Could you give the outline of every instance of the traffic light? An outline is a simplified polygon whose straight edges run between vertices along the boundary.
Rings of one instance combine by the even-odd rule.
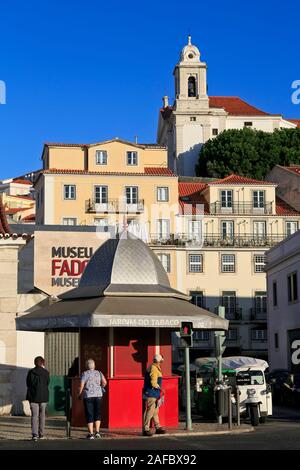
[[[193,333],[193,328],[192,330],[193,325],[192,322],[183,322],[182,321],[180,330],[181,344],[182,347],[192,347],[193,345],[193,341],[192,337]]]
[[[181,322],[180,335],[181,337],[192,336],[193,331],[192,329],[193,325],[192,322]]]

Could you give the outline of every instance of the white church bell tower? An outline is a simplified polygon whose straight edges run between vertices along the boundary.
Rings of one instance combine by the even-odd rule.
[[[171,168],[180,175],[195,175],[195,166],[198,160],[201,145],[210,138],[209,100],[207,94],[207,68],[206,63],[201,61],[199,49],[191,43],[191,36],[188,36],[188,44],[181,50],[180,59],[174,69],[175,85],[175,98],[173,106],[169,106],[166,97],[164,97],[164,104],[161,112],[158,130],[158,142],[164,142],[168,147],[168,163]]]

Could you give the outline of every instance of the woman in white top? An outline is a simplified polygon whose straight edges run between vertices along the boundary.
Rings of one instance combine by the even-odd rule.
[[[88,429],[88,433],[87,438],[89,439],[100,438],[101,411],[101,407],[104,387],[108,384],[105,377],[101,371],[95,370],[95,363],[93,359],[87,359],[86,366],[87,370],[82,375],[78,398],[80,399],[83,397],[85,413]],[[94,432],[94,423],[95,425],[95,435]]]

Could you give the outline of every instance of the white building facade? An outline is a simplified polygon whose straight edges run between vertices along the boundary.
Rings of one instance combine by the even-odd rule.
[[[263,111],[247,103],[239,97],[213,96],[207,96],[207,64],[201,60],[199,49],[191,43],[191,37],[189,36],[188,43],[181,52],[180,60],[174,69],[175,87],[175,102],[169,106],[167,95],[163,99],[163,106],[160,110],[157,135],[157,143],[168,147],[168,163],[170,168],[181,175],[191,176],[195,174],[195,166],[197,162],[202,144],[215,137],[221,132],[228,129],[241,129],[245,127],[271,132],[280,128],[295,128],[300,125],[300,121],[284,119],[281,114],[275,115]]]
[[[300,372],[300,230],[267,252],[267,265],[266,269],[267,275],[268,323],[268,338],[269,358],[270,368],[275,369],[280,368],[287,369],[294,373]]]

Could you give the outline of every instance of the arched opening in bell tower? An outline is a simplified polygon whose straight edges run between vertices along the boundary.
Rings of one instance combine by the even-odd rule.
[[[192,76],[188,78],[188,97],[195,97],[196,95],[196,81],[195,77]]]

